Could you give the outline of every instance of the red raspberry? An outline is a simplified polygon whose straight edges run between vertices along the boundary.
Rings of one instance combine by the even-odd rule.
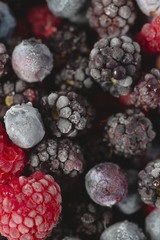
[[[54,16],[50,11],[47,6],[48,5],[40,5],[42,6],[37,6],[30,9],[28,12],[27,16],[28,20],[32,27],[32,31],[37,38],[45,39],[46,38],[53,33],[57,32],[60,28],[62,24],[62,20],[59,18]]]
[[[45,239],[52,229],[57,223],[61,209],[61,197],[59,185],[54,181],[53,177],[44,173],[40,172],[34,172],[29,178],[21,176],[10,181],[8,185],[0,185],[0,230],[1,234],[5,236],[10,240],[36,240]]]
[[[0,183],[6,184],[11,178],[18,177],[22,171],[25,165],[26,159],[24,151],[19,147],[14,144],[9,140],[8,139],[7,133],[5,131],[2,127],[1,122],[0,125]]]

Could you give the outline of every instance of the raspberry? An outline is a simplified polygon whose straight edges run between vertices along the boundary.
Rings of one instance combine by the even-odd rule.
[[[60,212],[61,212],[61,198],[60,189],[58,185],[50,175],[47,175],[41,172],[35,172],[28,178],[22,176],[14,179],[10,181],[8,185],[0,185],[0,230],[1,234],[5,236],[11,240],[21,240],[32,239],[34,240],[45,239],[55,225],[57,224]]]
[[[14,144],[9,140],[8,141],[8,137],[5,131],[2,127],[1,122],[0,125],[0,183],[6,184],[9,180],[19,176],[23,169],[25,165],[26,159],[24,151],[19,147]]]
[[[48,38],[48,36],[58,31],[60,28],[62,24],[62,20],[59,18],[53,15],[48,8],[47,5],[41,5],[32,8],[28,11],[27,16],[28,22],[31,24],[32,30],[36,38],[40,38],[43,39]]]

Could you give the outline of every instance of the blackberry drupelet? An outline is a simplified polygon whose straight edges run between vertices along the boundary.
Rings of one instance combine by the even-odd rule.
[[[37,89],[37,85],[35,89],[35,85],[31,84],[29,84],[21,80],[16,80],[18,81],[7,81],[3,83],[0,83],[0,119],[4,119],[3,118],[6,112],[10,107],[14,105],[23,103],[32,102],[33,104],[34,105],[38,105],[37,104],[39,97],[41,91]]]
[[[92,107],[85,98],[78,94],[74,92],[62,91],[58,92],[53,92],[47,96],[42,97],[41,102],[41,106],[42,116],[44,119],[44,123],[46,124],[46,128],[48,127],[53,135],[57,136],[58,137],[65,136],[70,137],[74,137],[85,130],[86,129],[90,128],[95,115],[95,113]]]
[[[66,65],[59,74],[56,75],[55,80],[56,84],[60,87],[61,90],[80,90],[89,89],[92,87],[93,83],[93,81],[90,75],[89,76],[88,59],[89,58],[80,56],[77,58],[72,58]]]
[[[159,158],[155,160],[147,164],[147,165],[143,170],[139,172],[139,186],[138,190],[141,196],[142,201],[146,203],[147,204],[160,208],[160,160]]]
[[[2,43],[0,43],[0,79],[5,75],[7,74],[7,68],[8,64],[7,64],[9,60],[9,56],[6,49],[5,45]]]
[[[49,36],[49,37],[46,41],[46,45],[49,47],[52,52],[54,56],[54,67],[60,68],[61,67],[65,65],[68,60],[72,58],[75,54],[78,55],[87,54],[88,51],[86,43],[86,35],[85,31],[79,30],[77,26],[72,24],[71,24],[67,23],[69,24],[64,24],[62,29],[55,33]]]
[[[92,0],[92,4],[88,11],[88,16],[90,24],[91,27],[97,32],[100,37],[110,37],[123,35],[127,33],[132,25],[134,24],[136,17],[136,11],[135,7],[134,2],[133,0]]]
[[[151,109],[160,108],[160,70],[153,68],[150,72],[150,73],[145,74],[140,81],[134,88],[133,95],[133,101],[135,102],[135,106],[143,108],[145,110]]]
[[[151,121],[141,112],[137,109],[129,109],[124,113],[117,113],[116,115],[112,116],[109,118],[105,127],[105,132],[104,141],[107,141],[109,145],[116,154],[123,155],[126,157],[130,157],[141,153],[147,149],[149,143],[154,139],[156,134],[153,129]]]
[[[84,162],[83,155],[82,151],[79,145],[70,141],[69,139],[56,140],[52,139],[46,139],[48,140],[44,140],[34,148],[31,152],[29,163],[29,170],[31,170],[31,172],[40,171],[44,171],[42,172],[48,173],[59,176],[64,175],[68,175],[72,177],[76,176],[82,172],[83,170],[83,166]]]
[[[132,87],[135,83],[139,76],[140,71],[141,67],[141,57],[139,44],[135,42],[129,37],[125,36],[115,37],[110,39],[104,38],[95,43],[94,47],[90,54],[90,61],[89,66],[90,70],[90,74],[96,82],[100,84],[100,85],[104,91],[108,91],[114,96],[118,97],[122,95],[128,95],[132,89]]]

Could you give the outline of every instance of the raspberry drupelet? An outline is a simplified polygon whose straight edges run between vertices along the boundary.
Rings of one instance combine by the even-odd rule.
[[[85,178],[85,185],[87,192],[92,200],[96,203],[102,206],[105,206],[110,207],[121,201],[125,198],[127,191],[128,188],[127,179],[124,173],[119,166],[113,163],[108,162],[104,162],[96,165],[91,169],[89,171],[86,175]]]
[[[42,97],[41,102],[41,107],[42,115],[46,128],[50,129],[51,133],[57,137],[65,136],[70,137],[74,137],[85,130],[91,128],[93,119],[94,119],[95,113],[94,109],[92,107],[88,101],[82,96],[74,92],[65,91],[61,91],[59,92],[53,92],[47,96]]]
[[[141,65],[141,57],[139,44],[135,42],[129,37],[125,36],[115,37],[110,39],[106,38],[101,39],[95,43],[94,47],[90,53],[90,63],[89,61],[90,74],[93,78],[101,87],[104,91],[108,91],[114,96],[118,97],[122,95],[127,95],[131,92],[132,88],[135,84],[138,79],[140,73]]]
[[[22,176],[14,179],[10,181],[8,185],[0,185],[0,195],[1,199],[0,204],[0,230],[1,234],[7,237],[8,239],[13,240],[31,239],[36,240],[41,239],[45,239],[52,230],[52,228],[56,226],[61,210],[61,199],[60,188],[59,186],[50,175],[47,175],[41,172],[34,172],[29,178]]]
[[[72,177],[74,177],[81,173],[82,173],[83,169],[84,162],[83,155],[82,151],[79,145],[73,142],[68,139],[63,139],[59,140],[53,139],[46,139],[48,140],[44,140],[39,144],[32,150],[29,159],[29,170],[33,172],[37,171],[41,171],[47,173],[60,177],[64,175]]]
[[[134,88],[134,90],[132,94],[133,98],[133,102],[135,102],[135,106],[138,107],[140,107],[145,110],[151,109],[160,108],[160,70],[153,68],[149,73],[145,74]]]
[[[115,153],[127,157],[131,157],[142,153],[146,150],[149,145],[150,142],[155,138],[156,134],[153,129],[151,121],[141,112],[137,109],[129,109],[124,113],[118,113],[115,115],[111,116],[108,120],[106,124],[105,129],[104,141],[106,141]]]
[[[143,202],[152,206],[156,206],[156,207],[160,208],[160,160],[159,158],[155,160],[147,164],[147,165],[143,170],[139,172],[139,186],[138,190],[140,195]]]
[[[123,35],[127,33],[132,25],[134,24],[136,17],[136,11],[135,7],[134,2],[133,0],[92,0],[92,4],[88,11],[88,15],[90,26],[97,32],[100,37],[111,37]]]

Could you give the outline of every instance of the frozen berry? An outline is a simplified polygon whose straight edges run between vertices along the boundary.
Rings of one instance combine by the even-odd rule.
[[[159,229],[160,223],[160,209],[157,209],[153,211],[146,217],[145,222],[145,228],[147,235],[148,233],[149,239],[155,240],[159,240],[160,232],[160,227]]]
[[[127,183],[127,179],[125,175],[118,165],[108,162],[104,162],[106,163],[101,163],[95,166],[91,169],[89,171],[86,175],[85,178],[85,184],[87,192],[93,201],[102,206],[106,206],[110,207],[117,203],[121,201],[125,198],[127,191],[128,184]]]
[[[0,80],[6,73],[7,75],[7,65],[9,58],[9,56],[6,49],[5,45],[2,43],[0,43]]]
[[[12,106],[6,113],[4,119],[6,129],[7,133],[12,141],[17,145],[23,148],[30,148],[34,146],[39,143],[42,139],[44,137],[45,133],[43,125],[40,114],[36,108],[33,108],[31,103],[27,103],[29,104],[24,104]]]
[[[135,101],[135,106],[143,108],[145,110],[151,109],[160,108],[160,85],[159,81],[160,77],[160,70],[154,68],[148,73],[143,76],[139,82],[135,87],[132,95],[133,97],[133,101]]]
[[[124,155],[125,157],[129,157],[140,154],[140,153],[144,152],[155,137],[156,134],[153,129],[151,121],[146,117],[145,118],[144,114],[137,109],[129,109],[124,113],[118,113],[114,116],[111,116],[108,120],[105,127],[105,140],[116,154]]]
[[[0,185],[0,196],[1,200],[0,205],[1,212],[0,213],[0,230],[1,234],[5,236],[11,240],[15,239],[19,240],[26,239],[32,239],[36,240],[41,239],[45,239],[52,230],[52,229],[57,223],[61,209],[61,200],[60,189],[58,185],[50,175],[46,175],[40,172],[36,172],[28,178],[22,176],[14,179],[10,181],[8,185]]]
[[[24,151],[20,148],[14,144],[9,140],[8,139],[7,133],[5,131],[2,127],[1,122],[0,125],[0,183],[2,183],[4,184],[8,182],[15,177],[18,177],[21,173],[26,163],[26,159]]]
[[[88,16],[90,24],[91,27],[96,30],[100,37],[110,37],[123,35],[127,33],[132,25],[134,24],[136,17],[136,12],[133,0],[92,0],[92,4],[88,12]]]
[[[9,8],[7,4],[1,1],[0,2],[0,40],[8,40],[11,36],[16,25],[16,20],[11,13]]]
[[[156,207],[160,208],[160,160],[159,158],[155,160],[147,164],[147,165],[143,170],[139,172],[139,186],[138,190],[141,196],[141,198],[143,202],[152,206],[156,206]]]
[[[12,66],[15,72],[19,78],[27,82],[39,82],[43,81],[45,77],[51,73],[53,66],[53,57],[47,46],[38,41],[34,39],[30,39],[28,40],[24,40],[18,45],[17,45],[13,51],[12,56]]]
[[[51,139],[46,139],[48,140],[44,140],[39,144],[31,151],[29,165],[29,169],[33,172],[38,171],[42,171],[46,173],[48,173],[59,176],[68,175],[72,177],[76,176],[82,172],[84,163],[82,150],[81,149],[79,145],[73,142],[72,142],[68,139],[57,140]]]
[[[144,14],[150,16],[156,15],[160,14],[160,1],[158,0],[136,0],[139,7]]]
[[[41,102],[42,116],[44,119],[45,124],[50,130],[52,134],[58,137],[65,136],[69,137],[73,137],[87,129],[91,128],[93,119],[94,119],[95,113],[93,109],[86,99],[80,95],[74,92],[62,91],[58,92],[53,92],[47,96],[42,97]]]
[[[90,61],[89,66],[90,70],[90,74],[97,83],[101,86],[104,91],[109,91],[113,95],[117,97],[124,95],[128,95],[131,91],[132,87],[136,82],[138,78],[141,67],[141,57],[139,44],[133,41],[130,37],[123,36],[121,37],[107,38],[103,38],[98,41],[94,46],[90,54]]]
[[[141,229],[134,223],[126,221],[122,221],[124,222],[119,222],[112,225],[103,232],[100,238],[100,240],[112,240],[110,239],[119,240],[128,240],[132,239],[141,240],[146,240],[146,238]]]
[[[28,20],[32,27],[32,31],[34,34],[36,38],[42,38],[40,39],[46,38],[50,35],[58,31],[62,24],[62,22],[60,18],[54,16],[50,11],[47,6],[48,5],[41,5],[39,6],[33,7],[28,11],[27,16]]]

